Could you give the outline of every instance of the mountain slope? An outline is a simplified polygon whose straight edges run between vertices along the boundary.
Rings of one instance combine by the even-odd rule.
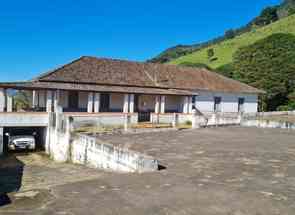
[[[195,63],[200,63],[208,65],[210,67],[215,69],[228,64],[232,63],[232,57],[235,52],[238,48],[252,44],[257,41],[271,35],[275,33],[290,33],[295,35],[295,15],[292,15],[264,27],[252,30],[251,32],[245,33],[232,39],[227,40],[222,42],[208,47],[176,59],[169,62],[169,64]],[[208,55],[207,53],[208,49],[214,49],[214,56],[215,60],[213,61],[208,59]]]

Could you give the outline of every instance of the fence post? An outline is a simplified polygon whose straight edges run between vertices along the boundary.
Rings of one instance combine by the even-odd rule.
[[[131,115],[127,114],[125,114],[124,117],[124,131],[128,131],[130,123],[131,123]]]
[[[200,125],[198,121],[197,113],[196,109],[193,109],[192,112],[192,129],[195,129],[200,128]]]
[[[173,113],[173,119],[172,124],[173,128],[176,128],[178,124],[179,119],[179,115],[177,113]]]

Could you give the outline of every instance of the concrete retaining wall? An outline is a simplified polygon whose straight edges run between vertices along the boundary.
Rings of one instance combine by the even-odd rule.
[[[74,163],[87,165],[87,166],[96,168],[109,169],[114,171],[129,172],[147,172],[154,171],[158,170],[158,161],[153,158],[134,151],[114,146],[110,144],[101,142],[95,137],[88,136],[84,135],[78,135],[73,138],[71,145],[71,161]]]

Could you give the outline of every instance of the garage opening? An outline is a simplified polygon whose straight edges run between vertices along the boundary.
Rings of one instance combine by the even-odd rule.
[[[3,132],[4,136],[3,142],[4,144],[4,149],[3,147],[4,154],[6,154],[18,152],[36,152],[45,151],[46,133],[46,127],[5,127]]]

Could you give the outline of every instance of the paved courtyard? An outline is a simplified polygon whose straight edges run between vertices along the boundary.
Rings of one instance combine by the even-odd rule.
[[[216,214],[221,215],[269,215],[276,214],[281,215],[288,214],[293,215],[295,211],[295,131],[231,127],[195,130],[177,131],[154,133],[104,136],[100,138],[116,144],[123,144],[136,150],[144,152],[157,158],[166,169],[154,173],[136,174],[120,174],[91,169],[77,165],[67,164],[56,164],[40,154],[28,155],[19,155],[0,161],[0,182],[7,181],[11,182],[11,173],[19,176],[14,178],[15,185],[11,184],[7,186],[0,185],[0,189],[12,190],[21,185],[20,192],[10,192],[7,197],[7,204],[0,208],[0,214],[39,214],[81,214],[85,215],[100,214],[132,214],[137,215],[144,214],[183,215],[187,214],[208,215]]]

